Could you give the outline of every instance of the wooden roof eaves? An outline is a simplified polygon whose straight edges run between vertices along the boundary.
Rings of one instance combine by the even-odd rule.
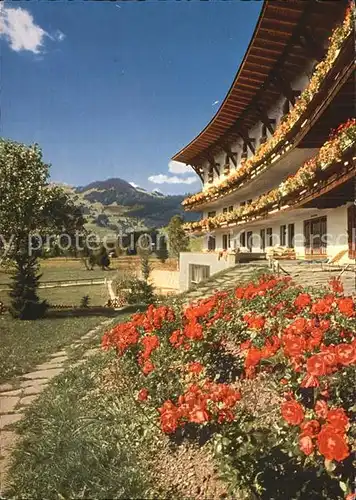
[[[196,159],[197,154],[195,145],[198,141],[197,148],[202,152],[205,148],[203,141],[203,136],[207,134],[209,128],[213,129],[214,122],[218,121],[219,114],[223,109],[224,103],[231,99],[231,95],[236,88],[240,76],[242,76],[245,66],[248,66],[250,62],[260,69],[264,66],[268,71],[266,75],[267,80],[262,85],[258,84],[257,94],[253,92],[253,98],[240,99],[245,100],[246,104],[245,108],[237,119],[243,121],[245,117],[243,117],[250,108],[253,103],[260,94],[262,89],[265,91],[266,84],[268,84],[268,75],[277,68],[279,64],[285,60],[290,48],[290,43],[295,36],[296,29],[302,22],[302,20],[310,10],[310,5],[314,2],[303,2],[303,10],[300,3],[298,8],[294,10],[298,13],[298,22],[296,22],[294,32],[290,33],[288,43],[284,42],[284,49],[281,53],[281,57],[277,58],[268,59],[272,64],[262,64],[267,61],[267,58],[261,61],[261,58],[250,54],[256,35],[261,27],[264,15],[268,5],[269,9],[273,2],[266,1],[263,7],[257,24],[244,58],[223,103],[215,115],[202,131],[186,146],[173,156],[173,159],[187,162],[192,156],[188,151],[189,149]],[[214,147],[215,142],[220,141],[221,137],[220,135],[209,147]],[[229,134],[229,128],[223,135]],[[252,59],[257,59],[255,64]],[[248,91],[243,91],[248,95]]]

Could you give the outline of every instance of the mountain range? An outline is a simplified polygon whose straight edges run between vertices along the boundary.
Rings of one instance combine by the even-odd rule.
[[[166,226],[174,215],[182,215],[186,221],[198,220],[200,214],[184,212],[181,203],[187,195],[165,195],[158,190],[150,192],[142,188],[133,186],[128,182],[120,178],[111,178],[103,181],[96,181],[84,186],[76,187],[60,184],[76,205],[80,207],[86,220],[86,229],[101,233],[106,233],[133,230],[146,230],[150,228],[160,228]]]

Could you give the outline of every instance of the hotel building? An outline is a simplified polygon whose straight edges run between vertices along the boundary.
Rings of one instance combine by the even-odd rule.
[[[341,263],[353,262],[356,257],[355,152],[356,129],[354,68],[355,64],[354,5],[343,1],[265,0],[254,33],[230,89],[216,114],[198,136],[174,156],[174,160],[190,165],[202,181],[201,191],[184,200],[184,209],[202,213],[202,220],[184,225],[191,235],[204,236],[204,252],[183,252],[180,257],[180,286],[182,290],[203,279],[240,261],[275,256],[292,259],[334,259]]]

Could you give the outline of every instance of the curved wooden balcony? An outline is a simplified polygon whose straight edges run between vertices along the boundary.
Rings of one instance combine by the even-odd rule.
[[[230,179],[223,180],[220,185],[210,187],[205,191],[186,199],[183,203],[186,210],[221,199],[234,192],[238,189],[251,183],[259,176],[278,164],[280,160],[286,157],[291,151],[297,147],[318,121],[341,89],[353,73],[355,69],[353,31],[351,31],[344,41],[335,61],[327,73],[318,91],[314,94],[306,108],[294,122],[288,131],[276,141],[276,137],[284,126],[283,122],[278,126],[273,136],[260,147],[268,151],[259,159],[260,154],[259,150],[249,161],[253,163],[253,167],[245,172],[243,166],[230,174]],[[294,107],[288,116],[292,115]],[[269,146],[275,142],[274,147]]]
[[[210,219],[204,219],[198,222],[186,224],[185,228],[189,231],[200,231],[231,227],[238,225],[254,222],[265,219],[273,215],[289,210],[302,207],[330,191],[354,178],[356,174],[356,157],[354,151],[355,143],[355,139],[350,140],[347,145],[342,154],[342,160],[338,155],[333,161],[326,165],[325,169],[321,168],[317,169],[313,175],[303,183],[295,182],[295,186],[289,187],[285,193],[283,183],[277,188],[266,194],[258,198],[252,203],[251,208],[248,207],[242,211],[238,210],[230,214],[222,214]],[[303,169],[304,165],[297,173]]]

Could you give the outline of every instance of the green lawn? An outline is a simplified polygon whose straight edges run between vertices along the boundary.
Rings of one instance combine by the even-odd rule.
[[[84,295],[88,295],[90,299],[89,306],[104,306],[109,297],[108,288],[104,285],[86,285],[84,286],[76,286],[52,288],[40,289],[39,292],[40,297],[47,300],[50,305],[60,305],[79,306]]]
[[[112,279],[115,275],[119,267],[114,261],[112,269],[108,271],[104,271],[97,267],[96,267],[91,271],[87,270],[82,261],[50,260],[40,260],[40,271],[42,275],[41,281],[52,281],[57,280],[61,281],[81,279],[106,279],[104,278]],[[6,273],[0,269],[0,289],[2,284],[6,284],[10,282],[10,277],[9,273]]]
[[[39,289],[39,295],[42,299],[46,299],[50,305],[74,306],[78,307],[84,295],[88,295],[90,299],[89,306],[104,306],[109,297],[107,286],[103,285],[83,285],[81,286],[74,286],[50,288],[45,288]],[[10,299],[7,291],[0,291],[0,299],[5,305],[9,305]]]
[[[128,391],[114,389],[104,385],[101,377],[113,355],[100,353],[79,367],[70,370],[56,378],[43,393],[35,404],[29,408],[26,418],[20,425],[19,430],[23,438],[14,456],[15,461],[9,475],[11,484],[6,498],[68,498],[123,499],[176,498],[172,492],[163,492],[151,478],[152,470],[151,461],[158,451],[154,428],[148,427],[139,405]]]
[[[103,315],[75,317],[76,316],[47,318],[34,321],[22,321],[12,319],[9,314],[0,315],[0,342],[1,346],[0,355],[0,382],[7,381],[16,376],[25,373],[33,368],[37,364],[45,361],[49,358],[50,354],[65,347],[70,345],[74,340],[82,336],[94,327],[108,318]]]

